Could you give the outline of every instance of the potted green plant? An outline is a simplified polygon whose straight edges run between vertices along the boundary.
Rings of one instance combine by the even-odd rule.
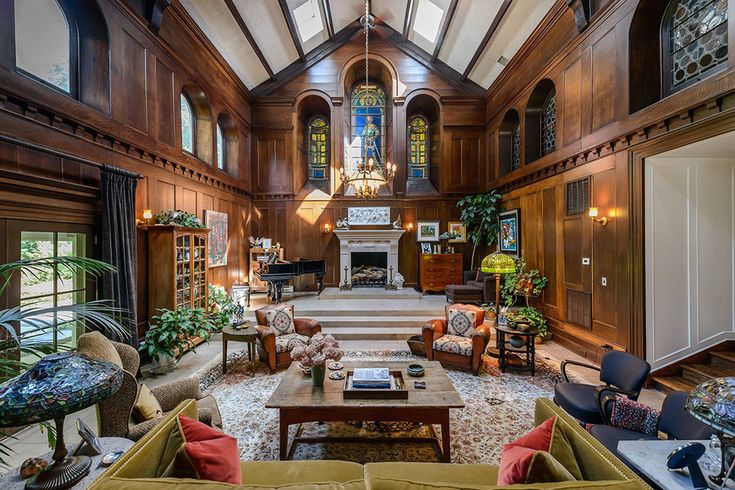
[[[153,365],[153,371],[158,374],[166,373],[175,370],[179,359],[189,350],[195,352],[196,338],[208,340],[210,331],[215,327],[203,308],[179,308],[175,310],[159,309],[160,314],[152,317],[150,322],[151,326],[146,333],[144,339],[140,345],[139,350],[146,353],[151,357]]]
[[[173,210],[169,209],[168,211],[162,211],[154,216],[156,224],[163,225],[172,225],[193,228],[204,228],[204,226],[196,215],[180,210]]]
[[[219,332],[226,326],[232,323],[232,318],[235,312],[236,306],[231,297],[227,293],[224,287],[210,284],[209,287],[209,316],[213,324],[213,331]]]
[[[543,339],[548,336],[548,324],[541,312],[531,306],[525,306],[507,313],[506,317],[509,325],[513,328],[523,331],[534,330],[538,332],[538,336]]]
[[[466,225],[467,231],[467,238],[474,244],[471,261],[471,269],[474,269],[474,259],[478,245],[482,244],[490,246],[496,243],[498,238],[499,216],[501,209],[501,194],[494,190],[487,193],[479,194],[468,196],[458,201],[457,206],[461,209],[460,220]]]
[[[539,296],[548,283],[548,278],[542,275],[538,269],[526,270],[526,261],[521,257],[516,260],[516,272],[506,275],[501,291],[501,294],[507,306],[513,306],[518,297],[523,297],[525,300],[525,305],[529,307],[529,298]]]

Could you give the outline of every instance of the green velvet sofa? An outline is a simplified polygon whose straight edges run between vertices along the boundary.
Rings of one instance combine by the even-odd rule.
[[[170,432],[174,426],[176,413],[182,412],[192,417],[196,416],[196,405],[193,400],[183,403],[137,443],[116,463],[109,468],[89,489],[94,490],[189,489],[193,490],[254,489],[278,488],[291,490],[304,489],[331,490],[396,490],[413,489],[438,490],[507,488],[495,486],[497,475],[497,466],[430,463],[372,463],[364,465],[341,461],[242,461],[243,484],[237,485],[187,479],[153,478]],[[539,424],[553,415],[558,415],[561,426],[572,446],[585,481],[524,485],[515,485],[510,488],[547,489],[568,489],[577,488],[633,490],[651,488],[550,400],[537,399],[534,421]]]

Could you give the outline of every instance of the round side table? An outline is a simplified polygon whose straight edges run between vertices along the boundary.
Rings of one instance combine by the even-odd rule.
[[[535,374],[535,338],[539,333],[535,330],[522,331],[505,326],[496,326],[497,342],[497,346],[499,354],[499,366],[502,373],[509,369],[524,371],[530,371],[533,377]],[[526,359],[520,366],[509,365],[506,357],[510,354],[520,355]],[[514,347],[510,342],[510,337],[517,336],[523,340],[523,345],[519,347]]]
[[[222,371],[225,375],[227,368],[227,351],[228,341],[246,342],[248,345],[248,356],[251,372],[251,376],[254,376],[254,367],[253,354],[255,349],[257,338],[257,330],[248,320],[244,323],[238,326],[241,328],[237,330],[235,325],[229,325],[223,328],[222,333]]]

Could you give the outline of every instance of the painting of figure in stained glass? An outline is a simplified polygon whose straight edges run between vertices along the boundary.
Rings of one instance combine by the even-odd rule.
[[[351,155],[353,162],[368,162],[371,158],[376,166],[383,166],[385,159],[385,93],[379,85],[372,83],[367,86],[363,83],[356,86],[351,97]]]

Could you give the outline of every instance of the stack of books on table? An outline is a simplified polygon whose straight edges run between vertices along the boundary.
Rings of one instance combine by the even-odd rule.
[[[352,380],[352,387],[356,389],[391,389],[391,376],[388,368],[355,368]]]

